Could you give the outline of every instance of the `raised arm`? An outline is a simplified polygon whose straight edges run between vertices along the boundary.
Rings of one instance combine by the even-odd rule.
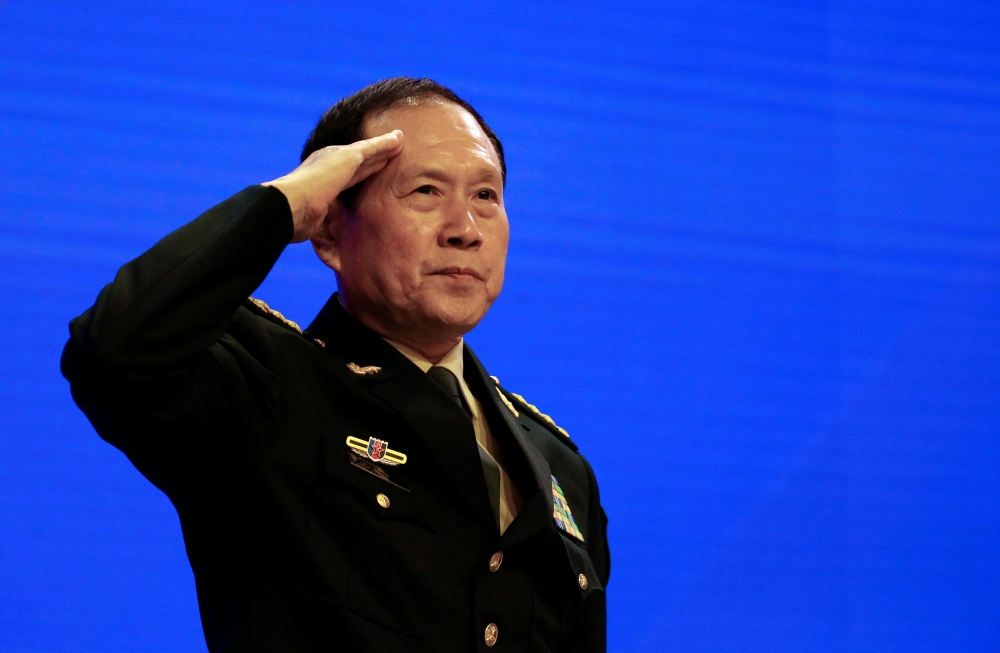
[[[63,353],[62,372],[71,383],[74,398],[103,438],[122,449],[147,476],[160,486],[173,458],[179,460],[197,438],[216,437],[223,419],[234,386],[243,382],[248,374],[256,374],[255,391],[275,394],[275,362],[267,357],[266,337],[253,328],[241,330],[233,321],[246,298],[262,282],[288,243],[324,237],[329,216],[340,210],[337,197],[345,189],[377,171],[402,148],[400,132],[394,132],[377,138],[319,150],[292,172],[270,183],[245,189],[162,239],[148,251],[122,267],[113,281],[104,288],[93,306],[70,323],[70,339]],[[269,400],[252,403],[266,411]],[[267,421],[243,416],[254,424]]]
[[[85,351],[96,363],[120,369],[159,368],[173,365],[217,342],[240,304],[261,283],[288,243],[323,237],[327,216],[337,210],[339,193],[380,169],[401,147],[401,133],[396,132],[346,146],[330,147],[317,151],[291,173],[266,184],[244,190],[163,239],[147,252],[122,267],[113,282],[104,288],[93,307],[71,323],[71,349]]]

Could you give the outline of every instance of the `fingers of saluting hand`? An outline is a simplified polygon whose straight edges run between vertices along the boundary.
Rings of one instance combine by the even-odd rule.
[[[301,165],[287,175],[265,184],[278,188],[287,198],[292,214],[294,229],[292,242],[300,242],[310,238],[322,229],[323,222],[329,211],[335,204],[340,193],[382,169],[390,159],[401,151],[403,136],[401,131],[396,130],[387,134],[341,146],[329,146],[312,153]]]
[[[366,158],[378,156],[391,156],[395,154],[402,145],[402,141],[403,135],[402,131],[397,129],[385,134],[356,142],[346,147],[357,149],[363,153]]]
[[[344,187],[349,188],[382,169],[392,157],[396,156],[401,151],[403,135],[400,130],[395,130],[389,133],[354,143],[345,147],[353,150],[361,155],[361,159],[349,182]]]

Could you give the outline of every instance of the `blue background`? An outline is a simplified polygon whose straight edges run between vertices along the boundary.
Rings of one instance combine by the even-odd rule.
[[[622,652],[997,651],[1000,630],[1000,5],[993,1],[883,2],[747,0],[589,3],[439,2],[29,2],[7,0],[0,13],[0,651],[204,651],[192,579],[173,507],[115,450],[100,440],[74,406],[57,366],[69,319],[87,308],[118,267],[166,233],[238,190],[289,171],[314,120],[335,100],[377,79],[398,74],[431,76],[473,102],[505,142],[510,170],[506,199],[513,230],[507,287],[492,312],[468,339],[494,374],[565,426],[595,466],[609,515],[614,567],[608,595],[610,650]],[[290,248],[257,295],[299,322],[308,323],[335,285],[331,273],[302,246]]]

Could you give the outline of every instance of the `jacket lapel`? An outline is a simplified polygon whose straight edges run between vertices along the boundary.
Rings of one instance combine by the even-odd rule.
[[[547,461],[531,440],[527,437],[517,420],[500,398],[496,385],[467,343],[465,349],[465,376],[470,388],[476,394],[488,415],[492,413],[491,430],[502,424],[511,437],[502,439],[514,443],[517,450],[505,452],[505,458],[512,462],[513,456],[523,456],[529,467],[534,487],[519,487],[525,502],[520,512],[502,536],[502,546],[510,546],[526,540],[545,530],[554,531],[552,517],[551,472]]]
[[[357,376],[357,382],[400,414],[418,435],[454,484],[459,495],[466,498],[484,530],[491,535],[499,536],[487,491],[472,423],[461,409],[418,368],[378,335],[349,316],[334,294],[306,331],[308,337],[321,339],[325,345],[324,350],[332,356],[363,367],[374,366],[380,369],[376,372]]]

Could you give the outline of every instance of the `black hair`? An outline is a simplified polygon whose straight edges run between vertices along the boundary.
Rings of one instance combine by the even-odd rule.
[[[449,89],[428,78],[413,78],[400,76],[382,80],[367,86],[335,103],[321,118],[304,145],[301,155],[303,161],[314,152],[330,145],[345,145],[362,140],[365,120],[370,116],[404,102],[436,97],[461,107],[472,115],[488,137],[494,148],[500,162],[502,182],[506,183],[506,166],[501,142],[477,111],[472,106]],[[351,207],[354,203],[358,190],[356,186],[342,193],[342,199]]]

